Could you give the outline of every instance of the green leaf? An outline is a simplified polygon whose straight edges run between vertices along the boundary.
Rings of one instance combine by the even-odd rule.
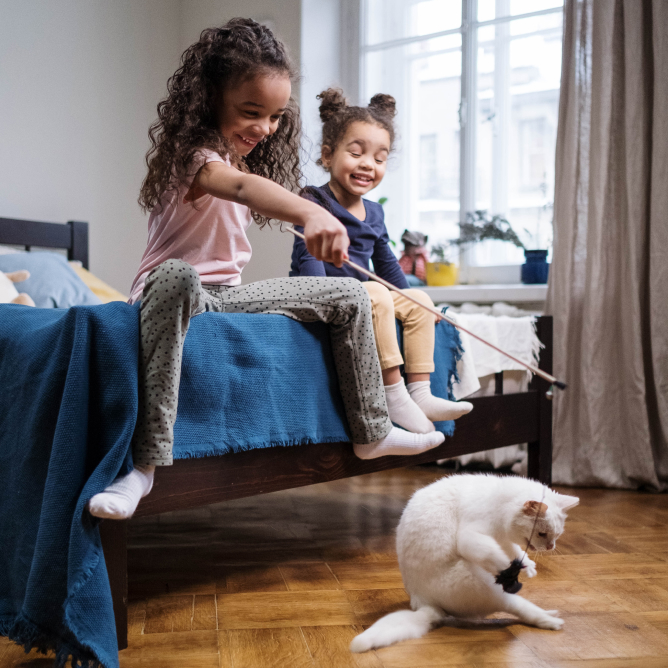
[[[450,241],[456,245],[463,246],[476,243],[488,239],[493,239],[508,242],[520,248],[524,248],[524,245],[515,232],[508,221],[502,216],[498,214],[490,218],[486,211],[482,210],[467,213],[465,222],[459,224],[460,230],[460,237]]]

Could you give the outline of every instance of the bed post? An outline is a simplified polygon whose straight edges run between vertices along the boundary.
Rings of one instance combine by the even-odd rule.
[[[538,423],[539,427],[538,440],[528,444],[528,477],[538,480],[547,485],[551,485],[552,471],[552,401],[547,398],[546,394],[550,387],[549,383],[538,376],[534,376],[529,387],[538,392]],[[537,334],[544,347],[541,351],[540,356],[539,368],[552,375],[553,361],[553,321],[552,316],[542,316],[537,319]]]
[[[71,245],[68,251],[68,260],[77,260],[81,262],[84,269],[89,269],[89,251],[88,222],[68,221],[67,225],[71,228]]]
[[[128,588],[127,561],[127,521],[103,520],[99,526],[102,543],[112,596],[118,646],[119,651],[126,648],[128,644],[127,636],[128,626],[127,606]]]

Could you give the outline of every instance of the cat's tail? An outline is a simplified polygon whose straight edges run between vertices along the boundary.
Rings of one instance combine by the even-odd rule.
[[[444,615],[442,610],[429,606],[424,606],[416,611],[404,610],[392,613],[380,619],[368,629],[353,639],[350,645],[350,651],[355,653],[364,652],[376,648],[384,647],[403,640],[422,637],[431,629],[434,624],[443,619]]]

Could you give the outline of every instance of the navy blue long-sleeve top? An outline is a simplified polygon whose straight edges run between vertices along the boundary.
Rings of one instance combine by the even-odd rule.
[[[324,206],[346,227],[350,241],[348,252],[351,261],[370,270],[369,261],[373,261],[373,269],[379,276],[402,290],[409,287],[404,274],[395,256],[389,246],[389,236],[385,227],[383,207],[379,204],[363,198],[366,215],[365,221],[359,220],[339,204],[328,185],[317,188],[324,201],[320,202],[315,196],[308,198]],[[309,276],[352,277],[366,282],[369,278],[345,264],[340,269],[332,264],[316,260],[307,250],[304,240],[294,237],[290,276]],[[299,227],[295,227],[299,232],[304,230]]]

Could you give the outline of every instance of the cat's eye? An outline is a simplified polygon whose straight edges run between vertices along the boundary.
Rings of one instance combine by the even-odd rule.
[[[539,532],[539,537],[543,538],[547,538],[547,533]]]

